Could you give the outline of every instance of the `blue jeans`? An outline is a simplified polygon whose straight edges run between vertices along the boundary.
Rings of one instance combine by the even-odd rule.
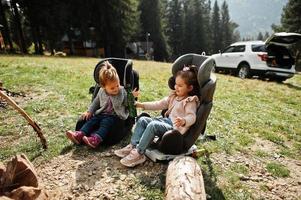
[[[114,124],[118,116],[114,115],[99,114],[94,116],[84,124],[82,128],[79,130],[81,131],[86,135],[91,135],[91,133],[96,134],[102,138],[103,139],[105,139],[109,132],[111,128]]]
[[[131,138],[131,144],[135,146],[136,146],[137,149],[139,153],[144,154],[147,148],[152,142],[155,137],[155,136],[162,137],[166,131],[171,130],[173,129],[173,125],[170,119],[171,118],[161,118],[163,117],[153,119],[148,117],[141,117],[137,122],[135,127],[134,132]]]

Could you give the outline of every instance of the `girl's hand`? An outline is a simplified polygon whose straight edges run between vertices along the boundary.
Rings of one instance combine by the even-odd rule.
[[[91,118],[93,114],[91,112],[87,111],[86,112],[82,114],[81,118],[87,121]]]
[[[137,107],[135,108],[143,108],[144,110],[144,106],[143,103],[138,102],[136,101],[134,105]]]
[[[132,92],[133,95],[136,99],[138,97],[140,93],[137,89],[136,87]]]
[[[179,117],[178,116],[175,120],[174,124],[176,127],[185,126],[186,122],[187,121],[183,118]]]

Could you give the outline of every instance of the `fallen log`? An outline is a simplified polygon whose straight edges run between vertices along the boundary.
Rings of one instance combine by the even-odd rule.
[[[0,89],[0,97],[4,99],[7,103],[17,110],[28,122],[33,128],[37,134],[40,139],[41,142],[44,149],[47,149],[47,142],[42,132],[40,127],[38,126],[36,122],[32,120],[30,116],[20,107],[8,96],[2,91]]]
[[[206,196],[203,178],[202,174],[201,169],[197,163],[193,158],[185,156],[179,156],[172,161],[169,165],[167,170],[166,181],[165,199],[168,200],[206,200]]]

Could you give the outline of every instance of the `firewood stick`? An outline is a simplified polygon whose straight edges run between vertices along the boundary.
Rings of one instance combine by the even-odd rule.
[[[28,122],[33,128],[37,134],[40,139],[41,142],[44,149],[47,149],[47,142],[42,132],[40,127],[36,124],[36,122],[32,120],[30,116],[20,107],[8,96],[0,90],[0,97],[1,97],[6,101],[7,101],[9,105],[10,105],[18,111]]]

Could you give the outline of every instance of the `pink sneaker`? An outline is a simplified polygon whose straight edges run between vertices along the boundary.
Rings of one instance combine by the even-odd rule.
[[[102,138],[99,136],[95,134],[93,134],[89,137],[85,136],[83,138],[84,143],[93,148],[95,148],[102,142]]]
[[[66,132],[66,136],[74,143],[76,144],[80,144],[81,143],[84,136],[84,133],[81,131],[70,131],[70,130]]]
[[[122,159],[120,161],[121,164],[128,167],[133,167],[144,162],[145,162],[146,158],[145,155],[139,153],[135,147],[133,150],[131,150],[130,154],[125,157]]]
[[[128,145],[120,149],[114,151],[114,154],[119,157],[122,158],[126,157],[128,154],[129,156],[129,154],[134,147],[132,144],[128,144]]]

